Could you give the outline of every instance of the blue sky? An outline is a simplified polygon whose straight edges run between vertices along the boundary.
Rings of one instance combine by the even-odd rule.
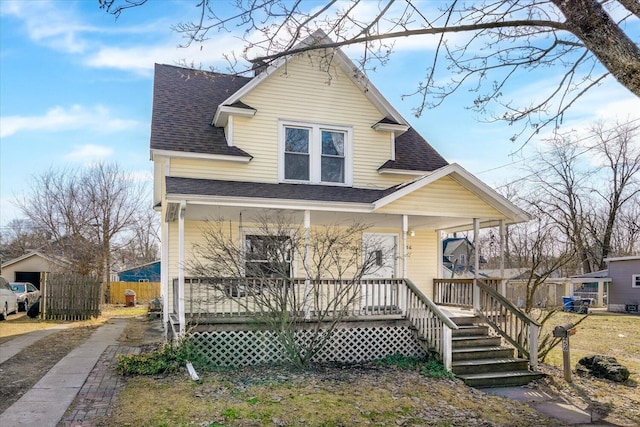
[[[0,0],[0,227],[20,215],[11,202],[28,191],[31,177],[54,167],[80,168],[98,160],[117,161],[124,170],[134,173],[138,180],[151,180],[152,164],[149,159],[149,134],[154,63],[176,64],[180,61],[224,70],[223,53],[241,50],[243,44],[232,34],[221,34],[207,44],[186,49],[176,47],[182,39],[169,28],[176,23],[196,19],[195,0],[155,0],[141,8],[125,11],[117,21],[97,8],[97,1],[45,0],[14,1]],[[481,123],[475,114],[465,108],[473,98],[463,91],[435,110],[426,111],[419,119],[412,116],[417,101],[412,98],[402,100],[401,95],[414,91],[431,56],[433,43],[412,40],[399,45],[387,66],[381,67],[369,77],[382,93],[448,161],[458,163],[494,187],[525,174],[511,163],[514,159],[511,155],[520,145],[508,141],[514,130],[504,125]],[[640,100],[610,79],[605,84],[590,93],[565,119],[565,128],[580,128],[596,119],[607,120],[634,118],[640,116]],[[517,86],[514,96],[523,99],[534,96],[549,83],[545,76],[526,76]],[[640,34],[640,24],[636,21],[634,25]],[[533,141],[526,151],[536,148]]]

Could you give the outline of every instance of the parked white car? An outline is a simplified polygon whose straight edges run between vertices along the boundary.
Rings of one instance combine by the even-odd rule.
[[[9,284],[13,291],[17,296],[18,303],[19,307],[17,308],[27,312],[30,306],[30,305],[36,302],[40,299],[40,291],[32,283],[28,282],[13,282]]]
[[[18,304],[17,295],[13,291],[6,279],[0,277],[0,321],[6,319],[9,313],[17,313],[18,309]]]

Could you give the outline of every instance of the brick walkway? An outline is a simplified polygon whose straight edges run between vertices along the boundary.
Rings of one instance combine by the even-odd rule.
[[[101,418],[110,416],[118,393],[124,385],[124,378],[115,372],[118,354],[135,354],[140,353],[140,347],[132,347],[113,345],[108,347],[100,357],[75,399],[66,412],[57,427],[94,427]]]

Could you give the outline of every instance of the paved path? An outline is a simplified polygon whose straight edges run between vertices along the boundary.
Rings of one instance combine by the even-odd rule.
[[[49,329],[38,330],[18,337],[1,344],[0,349],[0,364],[4,362],[35,342],[59,330],[68,328],[70,325],[66,324],[62,324]]]
[[[588,413],[578,408],[572,404],[539,390],[532,389],[527,387],[504,387],[500,388],[491,388],[483,389],[486,393],[519,401],[528,405],[540,412],[550,417],[558,419],[570,425],[577,426],[611,426],[613,425],[601,420],[602,416],[596,413]]]
[[[127,319],[114,319],[109,323],[100,326],[87,341],[73,350],[56,364],[47,374],[26,393],[0,416],[3,425],[12,426],[27,426],[54,427],[59,423],[68,407],[72,403],[99,359],[109,346],[115,345],[127,322]]]

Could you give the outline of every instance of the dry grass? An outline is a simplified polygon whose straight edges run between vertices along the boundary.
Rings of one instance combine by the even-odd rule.
[[[137,426],[348,426],[368,425],[383,426],[514,426],[556,426],[562,424],[538,413],[526,405],[487,394],[465,386],[458,380],[428,378],[414,371],[406,371],[383,367],[368,366],[348,368],[321,368],[311,371],[293,371],[282,368],[257,367],[218,373],[204,374],[201,383],[191,382],[184,373],[164,378],[137,377],[128,381],[125,389],[119,396],[114,415],[98,424],[104,426],[126,425]]]
[[[640,382],[640,316],[624,315],[592,310],[591,314],[577,327],[577,333],[569,338],[572,375],[572,383],[568,384],[564,379],[563,374],[562,350],[560,345],[551,351],[542,369],[551,376],[539,385],[550,392],[559,394],[582,409],[595,411],[608,414],[605,420],[618,425],[640,426],[640,394],[638,386]],[[629,380],[621,384],[607,380],[588,377],[581,377],[575,374],[575,367],[580,358],[597,354],[612,356],[631,371]],[[552,319],[549,327],[568,322],[576,323],[583,315],[562,312],[556,314]]]
[[[571,364],[574,368],[580,358],[596,354],[600,354],[615,357],[619,362],[628,367],[631,373],[631,379],[640,384],[640,316],[624,315],[592,310],[591,314],[577,327],[577,333],[569,338],[570,348]],[[569,322],[576,323],[583,315],[560,312],[555,315],[550,322],[551,326]],[[549,353],[546,363],[562,368],[562,351],[559,345]]]
[[[21,335],[39,330],[52,329],[59,329],[92,326],[97,326],[108,321],[109,319],[119,317],[134,317],[142,315],[148,312],[148,307],[145,305],[139,305],[135,307],[126,307],[119,305],[110,305],[108,304],[101,307],[101,316],[90,320],[77,322],[61,321],[47,321],[39,319],[31,319],[23,312],[16,315],[10,315],[7,321],[0,322],[0,344]]]

